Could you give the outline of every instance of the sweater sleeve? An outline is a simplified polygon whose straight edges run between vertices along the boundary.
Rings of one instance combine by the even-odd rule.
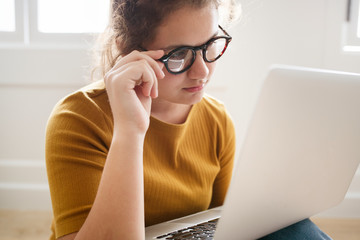
[[[61,102],[55,107],[48,121],[46,137],[46,164],[54,217],[53,225],[56,238],[74,232],[79,231],[89,212],[94,201],[97,191],[112,135],[111,126],[111,122],[97,105],[87,96],[82,91],[72,95]]]
[[[214,182],[213,187],[213,193],[211,202],[210,207],[211,208],[223,205],[227,191],[231,181],[233,169],[234,162],[235,148],[235,131],[233,123],[231,118],[225,109],[224,111],[224,117],[223,126],[224,127],[220,128],[222,132],[219,134],[220,138],[218,143],[220,148],[219,153],[220,171],[217,176]]]

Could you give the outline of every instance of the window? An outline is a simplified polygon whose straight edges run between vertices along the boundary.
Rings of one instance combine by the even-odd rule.
[[[351,51],[353,50],[360,51],[360,0],[348,0],[346,24],[345,29],[346,35],[345,33],[346,39],[344,50],[347,51]]]
[[[0,0],[0,42],[9,42],[13,43],[16,42],[21,42],[23,38],[23,10],[17,3],[20,0]]]
[[[38,11],[38,31],[46,33],[84,33],[99,32],[103,31],[108,19],[106,15],[109,6],[108,1],[90,0],[61,0],[63,1],[55,0],[38,0],[37,13]]]
[[[109,4],[110,0],[23,0],[0,0],[0,42],[3,43],[33,45],[39,44],[44,45],[48,44],[60,46],[63,45],[83,45],[93,39],[94,33],[102,32],[105,28],[108,20]]]
[[[7,32],[15,32],[15,1],[13,0],[3,0],[1,1],[0,2],[0,31]]]

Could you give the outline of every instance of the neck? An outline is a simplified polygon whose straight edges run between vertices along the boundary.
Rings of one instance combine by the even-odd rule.
[[[192,105],[179,104],[171,103],[154,99],[153,100],[151,110],[151,115],[156,118],[164,122],[174,124],[180,124],[185,122],[191,109]]]

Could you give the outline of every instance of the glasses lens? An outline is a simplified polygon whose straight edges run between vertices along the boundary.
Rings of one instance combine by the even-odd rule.
[[[179,50],[171,54],[168,60],[167,64],[170,71],[175,72],[173,73],[179,72],[191,65],[193,60],[193,51],[190,49],[179,49]]]
[[[227,42],[225,38],[218,38],[209,44],[206,50],[206,59],[210,62],[217,60],[224,52],[226,47],[226,44]]]

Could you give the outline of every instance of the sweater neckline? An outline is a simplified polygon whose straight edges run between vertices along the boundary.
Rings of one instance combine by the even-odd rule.
[[[168,123],[158,119],[156,117],[150,116],[150,125],[153,127],[162,129],[162,131],[181,131],[187,127],[190,124],[191,120],[195,114],[199,105],[202,101],[202,99],[200,102],[193,105],[192,106],[186,119],[184,123],[178,124]]]

